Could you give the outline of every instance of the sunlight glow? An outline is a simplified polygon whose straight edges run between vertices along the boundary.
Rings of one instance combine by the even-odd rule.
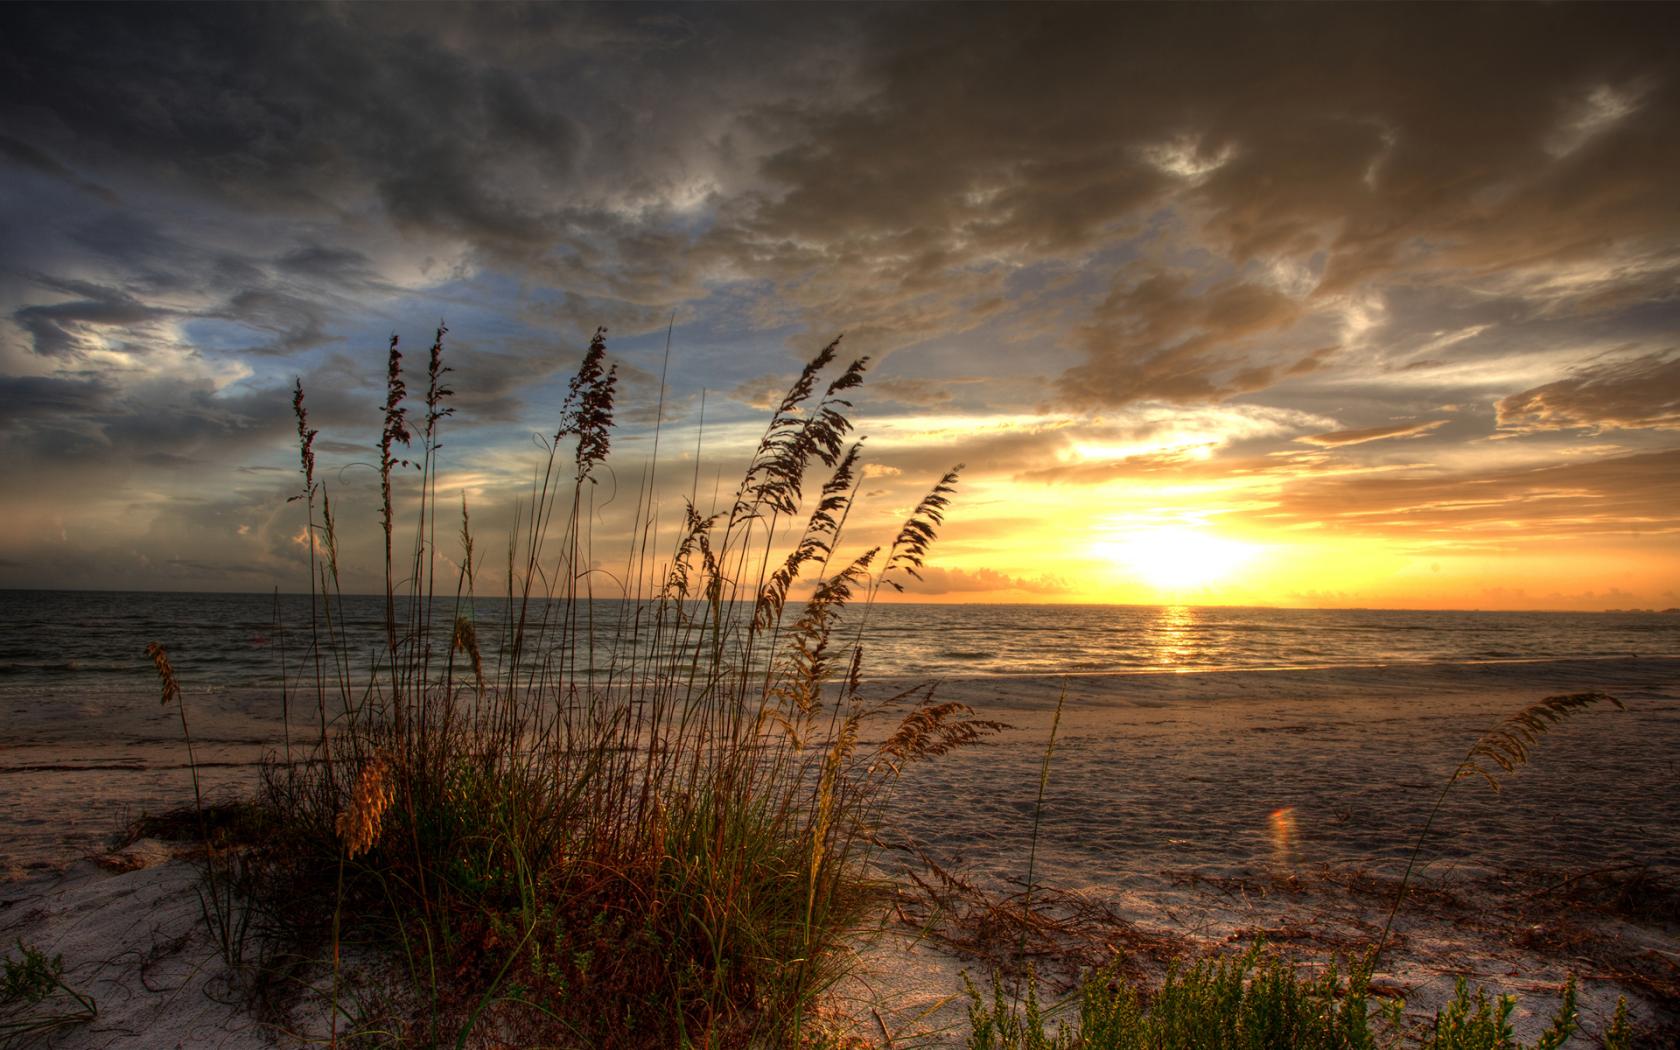
[[[1189,527],[1163,527],[1134,533],[1122,539],[1094,544],[1094,552],[1113,561],[1130,575],[1162,591],[1181,591],[1203,587],[1228,578],[1254,556],[1255,549],[1252,545],[1216,536]]]

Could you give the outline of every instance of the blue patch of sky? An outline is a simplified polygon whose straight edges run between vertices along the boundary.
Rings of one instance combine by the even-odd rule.
[[[252,351],[272,341],[275,335],[272,331],[242,322],[211,318],[193,318],[180,324],[180,334],[187,345],[202,353],[242,356],[252,355]],[[250,364],[255,368],[261,362],[250,359]]]

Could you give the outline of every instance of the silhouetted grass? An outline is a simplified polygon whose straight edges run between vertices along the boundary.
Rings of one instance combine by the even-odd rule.
[[[956,477],[942,477],[889,546],[842,557],[839,546],[862,472],[847,413],[867,362],[858,359],[822,382],[837,356],[838,339],[806,366],[776,410],[733,498],[717,513],[688,504],[669,555],[657,556],[656,492],[647,480],[629,534],[604,539],[626,552],[621,606],[602,624],[590,499],[610,451],[617,374],[598,330],[573,380],[507,551],[501,622],[475,621],[473,601],[485,575],[463,502],[454,560],[440,559],[439,432],[450,413],[441,327],[429,353],[423,414],[411,419],[398,340],[388,348],[379,466],[386,591],[385,644],[367,673],[348,649],[340,598],[339,526],[316,460],[304,389],[294,390],[311,580],[311,639],[302,680],[315,705],[314,742],[293,741],[266,767],[262,794],[240,825],[263,829],[232,864],[210,865],[211,896],[251,910],[260,946],[247,984],[266,993],[286,981],[303,997],[309,972],[330,1013],[324,1038],[344,1045],[658,1047],[792,1046],[813,1041],[812,1008],[843,968],[841,946],[873,900],[865,869],[885,795],[903,765],[971,742],[999,728],[924,688],[886,697],[865,696],[861,641],[841,629],[856,606],[920,566]],[[813,508],[802,511],[809,474],[827,471]],[[402,519],[412,513],[414,545],[402,553]],[[353,995],[343,974],[354,959],[363,972]],[[803,604],[789,601],[802,579],[812,589]],[[367,972],[388,978],[368,991]]]

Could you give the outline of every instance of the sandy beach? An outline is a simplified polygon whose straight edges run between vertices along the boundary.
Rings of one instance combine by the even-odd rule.
[[[1052,992],[1066,991],[1080,968],[1117,963],[1143,974],[1259,939],[1310,967],[1362,951],[1379,932],[1419,827],[1466,748],[1495,721],[1545,696],[1600,688],[1627,707],[1596,709],[1555,730],[1498,794],[1478,779],[1459,782],[1436,820],[1375,984],[1425,1018],[1459,977],[1522,998],[1518,1031],[1532,1037],[1571,973],[1580,983],[1582,1019],[1596,1031],[1625,994],[1638,1021],[1657,1031],[1676,1032],[1680,963],[1674,880],[1680,869],[1680,795],[1673,786],[1680,747],[1680,659],[1645,659],[1129,675],[998,677],[944,680],[938,692],[1013,726],[993,742],[909,768],[891,802],[880,866],[898,888],[876,927],[860,940],[858,966],[834,997],[863,1033],[896,1047],[957,1045],[964,1009],[959,978],[1032,962]],[[157,1046],[162,1032],[184,1045],[242,1047],[291,1038],[286,1025],[264,1027],[217,995],[219,958],[203,932],[190,864],[170,845],[147,841],[108,853],[119,815],[186,801],[190,789],[179,744],[152,700],[59,727],[22,726],[4,755],[6,781],[23,786],[4,803],[11,881],[0,898],[0,936],[64,954],[67,979],[100,1002],[100,1019],[60,1036],[62,1047]],[[263,750],[275,744],[256,698],[213,707],[194,732],[212,791],[248,785]],[[1034,805],[1055,708],[1066,691],[1035,840]],[[1035,920],[1016,921],[1032,855]],[[291,1032],[319,1026],[300,1015]]]
[[[1427,810],[1469,747],[1493,723],[1544,696],[1601,688],[1624,700],[1627,711],[1604,708],[1557,729],[1497,794],[1478,779],[1454,787],[1426,843],[1377,981],[1426,1017],[1461,977],[1521,997],[1519,1032],[1532,1039],[1571,972],[1581,983],[1582,1017],[1597,1031],[1623,994],[1649,1023],[1675,1032],[1680,953],[1673,880],[1680,869],[1680,797],[1673,788],[1680,745],[1680,661],[1655,659],[1292,671],[951,681],[943,690],[1017,726],[994,746],[952,755],[910,773],[897,799],[896,820],[926,856],[975,887],[963,922],[944,918],[917,892],[906,911],[930,925],[910,965],[886,949],[872,954],[891,974],[919,973],[926,995],[903,998],[894,1015],[906,1021],[944,999],[963,965],[978,974],[1022,936],[1006,923],[977,937],[978,899],[1016,900],[1025,883],[1038,781],[1056,698],[1067,689],[1038,832],[1035,881],[1045,908],[1069,918],[1068,928],[1024,937],[1037,966],[1065,990],[1073,968],[1127,956],[1144,971],[1260,937],[1282,952],[1319,965],[1360,952],[1376,938]],[[959,1002],[929,1014],[948,1030],[962,1016]],[[1660,885],[1660,894],[1635,906],[1633,890]],[[961,893],[946,900],[961,912]]]

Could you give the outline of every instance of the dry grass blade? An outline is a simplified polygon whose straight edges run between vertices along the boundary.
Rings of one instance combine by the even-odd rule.
[[[148,644],[146,651],[153,663],[161,684],[161,704],[166,706],[173,701],[179,701],[181,697],[181,689],[165,649],[159,644],[155,642]]]
[[[905,715],[894,732],[879,748],[879,760],[888,763],[895,771],[904,763],[941,756],[958,748],[970,745],[1009,728],[1006,723],[976,718],[973,708],[966,704],[954,701],[935,703],[929,695]]]
[[[1605,693],[1595,691],[1547,697],[1512,715],[1484,734],[1472,747],[1456,772],[1454,780],[1474,775],[1482,776],[1496,791],[1502,786],[1489,764],[1503,773],[1511,773],[1528,761],[1530,751],[1551,728],[1600,703],[1607,703],[1625,711],[1625,706],[1616,698]]]
[[[1367,968],[1372,971],[1387,944],[1396,914],[1404,898],[1418,857],[1451,788],[1460,780],[1473,775],[1480,775],[1497,791],[1501,786],[1498,777],[1483,763],[1491,763],[1504,773],[1513,772],[1528,761],[1530,748],[1554,726],[1598,704],[1607,703],[1625,711],[1621,702],[1609,694],[1595,691],[1547,697],[1502,720],[1474,743],[1452,775],[1448,778],[1429,813],[1413,846],[1382,930],[1367,961]]]
[[[915,842],[894,846],[910,855],[904,874],[908,881],[895,887],[894,907],[898,920],[920,938],[926,938],[996,974],[1023,978],[1035,961],[1071,975],[1100,968],[1140,975],[1175,961],[1189,946],[1181,936],[1146,929],[1125,918],[1111,904],[1077,893],[1041,888],[1033,898],[988,890],[940,865]]]
[[[860,385],[869,358],[855,359],[825,390],[816,407],[806,410],[805,403],[813,395],[817,375],[833,361],[840,341],[838,337],[804,368],[778,407],[751,461],[730,513],[730,527],[761,516],[765,507],[775,514],[794,514],[799,505],[805,468],[813,456],[832,469],[839,462],[845,434],[852,428],[845,412],[852,402],[836,395]]]
[[[556,444],[566,436],[576,436],[577,444],[574,456],[578,483],[590,478],[594,467],[605,460],[609,452],[617,372],[617,364],[603,368],[606,352],[605,336],[608,329],[602,327],[596,329],[579,370],[570,381],[562,412],[561,424],[555,436]]]
[[[829,643],[836,618],[851,598],[853,589],[864,576],[879,549],[871,547],[843,570],[819,584],[793,628],[788,642],[790,650],[787,669],[773,691],[776,696],[803,714],[809,714],[815,707],[822,684],[830,678],[831,658]]]
[[[294,393],[292,403],[298,431],[300,455],[300,467],[305,480],[304,491],[289,498],[288,502],[308,497],[314,490],[315,453],[313,446],[319,431],[308,426],[308,414],[304,402],[304,393],[300,379],[296,379],[294,386]]]
[[[445,398],[453,396],[454,391],[444,386],[444,374],[454,370],[442,364],[443,337],[448,331],[447,327],[440,324],[436,330],[434,340],[429,352],[428,365],[428,388],[425,401],[427,407],[426,430],[428,435],[433,433],[438,420],[454,414],[454,407],[445,407],[441,404]]]
[[[482,656],[475,625],[472,620],[463,615],[456,618],[451,644],[453,651],[463,653],[469,657],[478,691],[483,694],[485,688],[485,680]]]
[[[883,572],[883,581],[902,593],[904,588],[899,582],[885,578],[896,568],[919,580],[926,553],[936,534],[937,527],[943,523],[943,515],[959,474],[965,467],[959,464],[943,476],[917,506],[902,527],[890,550],[887,564]]]
[[[691,597],[693,580],[692,571],[692,559],[695,552],[700,551],[703,561],[703,575],[710,578],[717,561],[710,547],[709,534],[717,520],[717,516],[701,517],[691,501],[685,500],[685,524],[681,539],[671,562],[666,581],[660,596],[662,600],[679,604]]]
[[[762,589],[755,604],[753,626],[755,630],[764,630],[779,620],[785,607],[788,591],[806,564],[830,556],[850,502],[850,493],[855,483],[861,444],[854,443],[840,461],[829,481],[824,485],[818,504],[807,523],[805,533]]]

